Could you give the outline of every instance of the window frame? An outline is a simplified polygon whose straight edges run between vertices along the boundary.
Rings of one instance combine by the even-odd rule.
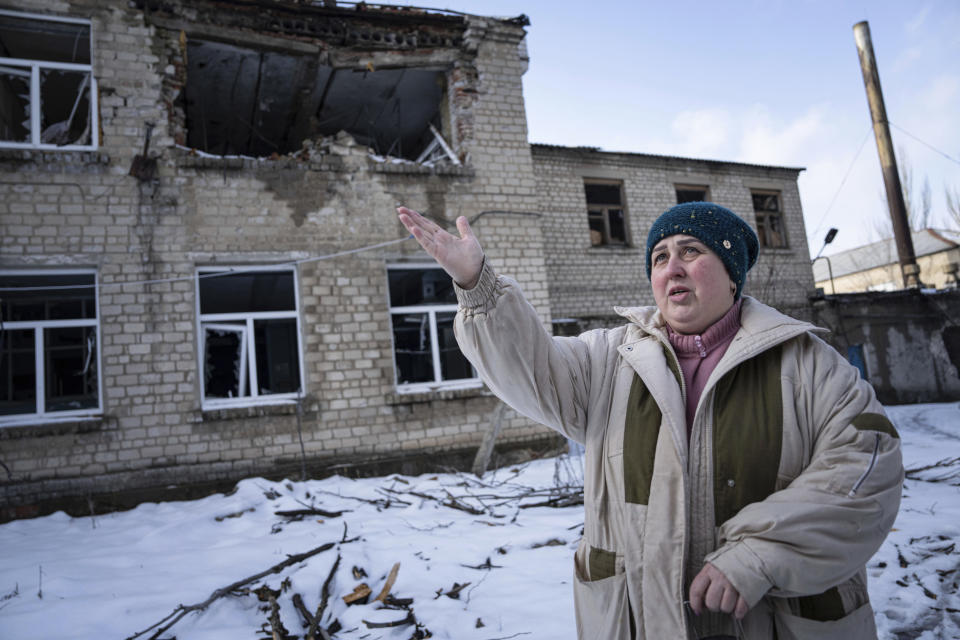
[[[751,203],[754,213],[759,245],[761,249],[790,249],[790,244],[786,226],[783,203],[783,195],[781,190],[776,189],[750,188]],[[777,196],[778,211],[758,210],[753,202],[756,195],[765,196]],[[778,218],[781,240],[781,244],[772,244],[768,242],[770,232],[768,220],[772,217]]]
[[[692,191],[696,190],[698,191],[702,190],[704,194],[702,201],[710,202],[710,186],[705,184],[679,183],[674,183],[674,194],[677,204],[682,204],[679,200],[679,191]]]
[[[293,401],[297,401],[305,395],[304,355],[300,303],[298,270],[294,266],[282,265],[217,265],[196,267],[194,276],[195,294],[195,307],[197,322],[197,348],[199,389],[202,410],[212,410],[280,404],[288,404]],[[217,273],[230,274],[265,272],[274,272],[289,271],[293,279],[294,309],[286,311],[239,312],[206,314],[201,313],[200,275]],[[285,319],[294,318],[297,343],[299,390],[291,392],[260,394],[258,381],[255,326],[256,320]],[[206,394],[205,355],[207,329],[238,331],[241,335],[241,360],[246,366],[241,368],[240,391],[247,387],[247,394],[231,398],[208,398]],[[241,320],[244,324],[229,324]]]
[[[0,415],[0,428],[28,424],[68,422],[99,417],[103,414],[103,392],[102,339],[99,289],[100,285],[97,269],[28,269],[2,268],[0,272],[0,278],[6,275],[48,276],[67,275],[93,275],[94,318],[56,320],[2,321],[2,331],[33,330],[34,340],[36,412],[28,414],[20,414]],[[57,411],[47,411],[45,334],[47,329],[72,328],[73,327],[94,327],[96,357],[97,406],[80,409]]]
[[[65,63],[19,58],[0,57],[0,67],[9,66],[28,69],[30,76],[30,142],[0,141],[0,148],[72,151],[92,151],[98,148],[99,129],[98,84],[93,69],[93,62],[95,58],[93,20],[14,11],[0,9],[0,16],[9,16],[23,19],[86,25],[90,31],[90,64]],[[86,72],[90,79],[88,88],[90,115],[90,144],[82,145],[75,144],[61,145],[41,142],[42,123],[40,70],[53,70]]]
[[[591,248],[606,247],[620,248],[633,246],[625,195],[624,180],[583,177],[584,201],[586,206],[588,225],[588,238],[591,230],[589,226],[590,220],[599,217],[603,224],[601,243],[594,244],[591,238],[590,243]],[[598,185],[615,186],[619,188],[620,204],[606,203],[591,203],[587,201],[586,192],[587,185]],[[610,213],[611,209],[618,209],[622,212],[624,238],[622,242],[612,240],[610,229]],[[594,216],[592,210],[600,209],[600,216]]]
[[[458,303],[392,306],[388,284],[387,298],[390,320],[391,358],[393,366],[395,388],[398,394],[405,394],[429,392],[444,390],[472,389],[482,387],[483,383],[472,364],[467,361],[474,376],[470,378],[461,378],[450,380],[443,380],[436,317],[437,313],[451,312],[456,313],[458,309]],[[430,341],[434,382],[401,383],[396,357],[396,345],[394,341],[393,316],[408,313],[427,314],[430,331]],[[443,270],[435,263],[405,263],[387,263],[387,274],[389,284],[389,270]]]

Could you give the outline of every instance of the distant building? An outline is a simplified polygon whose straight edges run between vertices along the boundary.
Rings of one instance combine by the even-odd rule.
[[[813,267],[816,286],[828,294],[898,290],[904,287],[895,240],[890,238],[814,260]],[[914,251],[920,271],[920,278],[926,288],[940,289],[955,288],[957,284],[957,269],[960,262],[960,244],[949,236],[950,232],[922,229],[911,234]]]
[[[372,463],[413,470],[417,459],[439,463],[474,451],[499,405],[457,349],[451,328],[456,304],[449,278],[406,236],[393,211],[402,202],[449,226],[459,214],[471,219],[492,263],[519,281],[546,326],[565,333],[619,322],[611,306],[652,303],[644,270],[645,232],[656,215],[677,202],[703,198],[729,206],[757,227],[763,246],[746,291],[802,316],[813,284],[796,181],[799,169],[528,144],[521,79],[528,66],[524,17],[497,19],[409,7],[263,0],[21,0],[0,13],[0,314],[0,519],[73,503],[115,506],[164,495],[165,487],[220,487],[246,476],[341,472]],[[540,449],[558,443],[552,432],[508,411],[498,443]]]

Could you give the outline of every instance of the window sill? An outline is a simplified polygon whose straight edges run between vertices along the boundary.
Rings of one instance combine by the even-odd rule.
[[[592,245],[588,248],[588,252],[617,252],[627,254],[639,253],[639,247],[632,245]]]
[[[60,418],[39,418],[32,422],[13,422],[0,424],[0,440],[28,438],[74,434],[97,431],[103,426],[104,418],[101,414],[93,416],[75,416]]]
[[[110,158],[107,154],[97,151],[65,150],[6,148],[0,147],[0,161],[10,161],[27,163],[77,165],[110,165]]]
[[[201,422],[210,422],[225,421],[248,418],[284,415],[295,415],[297,411],[297,400],[286,400],[268,404],[262,404],[232,407],[212,407],[200,409]]]
[[[457,388],[447,389],[439,388],[427,391],[405,392],[395,391],[386,395],[385,400],[388,405],[401,405],[425,403],[435,401],[458,400],[479,397],[489,397],[494,394],[482,383],[478,385],[465,388]]]

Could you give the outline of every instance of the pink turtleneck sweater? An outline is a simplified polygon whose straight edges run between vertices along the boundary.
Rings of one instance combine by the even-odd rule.
[[[686,406],[687,431],[689,436],[697,405],[710,375],[722,358],[740,327],[740,314],[742,298],[735,302],[725,315],[699,335],[688,335],[676,333],[668,325],[668,336],[678,358],[687,389]]]

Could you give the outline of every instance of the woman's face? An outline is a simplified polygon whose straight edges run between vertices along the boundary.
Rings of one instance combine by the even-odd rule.
[[[720,258],[696,238],[688,235],[679,234],[666,237],[654,246],[651,256],[651,282],[656,303],[664,318],[674,331],[684,334],[699,334],[722,317],[733,306],[736,286],[730,278]]]

